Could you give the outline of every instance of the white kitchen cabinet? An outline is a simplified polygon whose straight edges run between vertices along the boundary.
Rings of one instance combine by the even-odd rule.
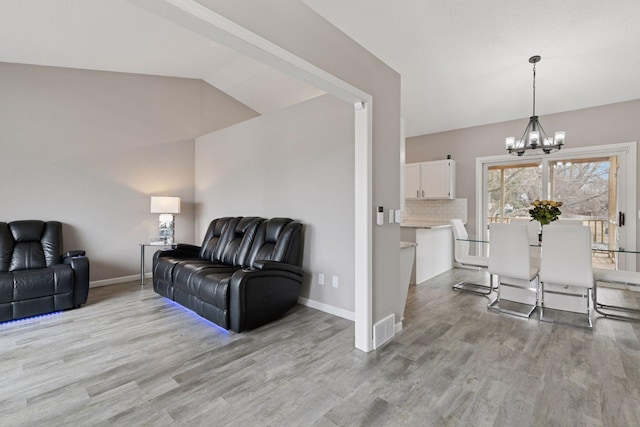
[[[421,198],[421,166],[418,162],[414,164],[406,164],[404,169],[405,173],[405,198]]]
[[[404,169],[405,177],[405,198],[414,199],[455,199],[455,161],[451,160],[442,160],[427,162],[406,164]]]

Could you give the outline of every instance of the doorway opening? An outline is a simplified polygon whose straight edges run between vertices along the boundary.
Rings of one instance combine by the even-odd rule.
[[[634,189],[636,180],[636,165],[635,142],[565,150],[561,153],[523,159],[510,156],[502,156],[479,158],[477,162],[479,182],[478,229],[485,238],[488,224],[494,222],[510,222],[515,219],[531,219],[529,212],[534,200],[550,200],[562,202],[560,221],[588,226],[591,231],[594,267],[601,268],[635,270],[635,257],[605,250],[612,247],[635,247],[635,221],[625,221],[626,212],[630,212],[630,218],[635,216],[636,197]]]

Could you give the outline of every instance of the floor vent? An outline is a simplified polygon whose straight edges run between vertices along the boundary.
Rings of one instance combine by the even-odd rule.
[[[394,336],[395,330],[395,316],[396,315],[392,314],[387,317],[374,324],[373,331],[373,339],[374,349],[376,349],[388,341]]]

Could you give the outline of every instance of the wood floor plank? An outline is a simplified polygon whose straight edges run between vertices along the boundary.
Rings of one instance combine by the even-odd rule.
[[[487,310],[488,298],[451,290],[451,285],[461,280],[488,282],[487,273],[455,269],[410,288],[403,331],[378,351],[366,354],[354,349],[354,323],[307,307],[296,306],[283,319],[242,334],[225,331],[180,306],[155,294],[149,285],[142,288],[136,282],[91,289],[88,303],[80,309],[0,325],[0,411],[3,425],[18,426],[44,425],[53,426],[83,425],[286,426],[482,426],[545,425],[640,426],[640,324],[594,317],[594,331],[512,317]],[[622,304],[638,303],[637,293],[615,291],[603,296]]]

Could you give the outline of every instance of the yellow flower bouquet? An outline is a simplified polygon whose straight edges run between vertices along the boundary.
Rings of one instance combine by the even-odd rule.
[[[561,214],[560,207],[562,206],[562,202],[558,202],[550,200],[535,200],[533,203],[533,208],[529,212],[530,216],[535,220],[540,222],[541,225],[546,225],[553,221],[556,221]]]

